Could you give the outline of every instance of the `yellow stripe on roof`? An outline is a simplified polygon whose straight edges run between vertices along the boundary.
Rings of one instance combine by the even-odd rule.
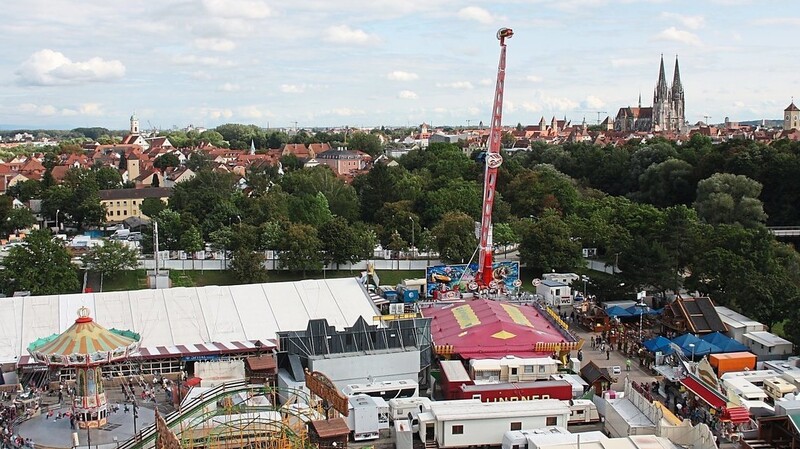
[[[481,324],[481,323],[474,311],[470,305],[462,305],[452,309],[452,312],[459,325],[461,329],[465,329],[471,327]]]
[[[506,304],[501,304],[501,306],[515,323],[521,325],[533,328],[534,326],[528,319],[521,311],[519,308],[512,305]]]

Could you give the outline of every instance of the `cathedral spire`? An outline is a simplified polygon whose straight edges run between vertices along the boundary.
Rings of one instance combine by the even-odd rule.
[[[660,64],[659,77],[656,89],[658,94],[666,94],[668,90],[665,74],[664,62],[662,53]]]
[[[673,95],[683,91],[680,77],[679,64],[677,54],[676,56],[673,81],[672,85],[672,89]]]
[[[640,90],[638,101],[638,106],[641,110],[642,107],[641,92]]]

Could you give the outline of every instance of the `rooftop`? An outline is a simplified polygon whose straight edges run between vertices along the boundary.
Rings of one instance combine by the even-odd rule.
[[[727,325],[734,328],[764,326],[763,324],[728,308],[723,306],[714,306],[721,320]]]
[[[750,339],[755,342],[759,343],[765,346],[773,347],[779,345],[791,345],[793,344],[789,341],[776,335],[766,331],[756,331],[754,332],[749,332],[744,334],[744,337]]]
[[[435,401],[431,403],[431,414],[441,421],[454,420],[478,420],[502,417],[540,416],[558,414],[570,415],[570,409],[564,402],[553,399],[537,399],[528,401],[491,403],[485,402],[463,404],[456,401],[439,402]]]
[[[150,188],[132,189],[120,189],[100,190],[99,193],[101,201],[113,200],[132,199],[157,198],[161,198],[170,197],[172,193],[172,189],[167,187],[148,187]]]

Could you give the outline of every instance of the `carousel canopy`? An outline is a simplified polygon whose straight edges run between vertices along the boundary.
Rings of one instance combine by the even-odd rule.
[[[129,331],[121,331],[114,329],[107,329],[97,324],[89,315],[89,308],[81,307],[78,312],[78,317],[73,325],[61,334],[55,334],[45,338],[40,338],[29,345],[28,350],[36,359],[49,364],[84,364],[88,362],[104,362],[127,356],[129,351],[136,349],[141,339],[139,334]]]

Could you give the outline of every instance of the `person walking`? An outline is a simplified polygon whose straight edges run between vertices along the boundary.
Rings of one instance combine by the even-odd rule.
[[[630,358],[627,358],[626,361],[626,371],[631,371],[631,365],[632,363]]]
[[[610,354],[611,350],[609,346],[607,349],[606,347],[606,352],[607,360],[610,360]]]
[[[583,355],[582,350],[579,349],[577,353],[577,358],[579,362],[582,361],[583,357]]]

